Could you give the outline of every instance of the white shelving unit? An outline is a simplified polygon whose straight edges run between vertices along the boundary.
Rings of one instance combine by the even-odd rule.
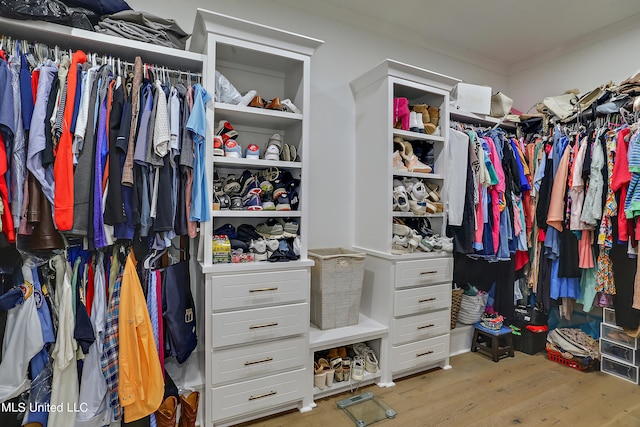
[[[356,249],[366,253],[364,283],[360,309],[362,316],[388,327],[387,339],[381,340],[379,360],[382,371],[381,384],[392,385],[392,379],[436,367],[449,368],[449,332],[453,257],[445,252],[414,252],[401,255],[391,254],[393,218],[415,218],[415,213],[394,211],[392,207],[393,178],[414,177],[433,182],[440,186],[444,212],[426,215],[436,233],[444,234],[447,218],[446,178],[450,172],[448,163],[449,91],[459,80],[388,59],[351,83],[356,105],[356,152],[366,152],[368,156],[356,156],[356,215],[354,239]],[[439,127],[441,135],[429,135],[393,128],[393,99],[406,96],[410,104],[426,104],[440,109]],[[434,154],[433,173],[428,174],[396,171],[392,167],[393,139],[398,136],[411,143],[418,141],[432,144]]]
[[[250,144],[257,144],[263,154],[271,135],[278,133],[282,138],[282,142],[296,147],[299,161],[277,161],[213,156],[212,143],[207,143],[206,159],[209,184],[213,182],[214,171],[221,179],[230,174],[240,176],[245,169],[254,173],[276,167],[283,173],[287,172],[301,182],[298,189],[299,207],[297,211],[212,211],[212,221],[203,225],[201,232],[200,264],[205,284],[204,300],[207,337],[205,415],[206,425],[231,425],[292,408],[307,408],[308,398],[313,388],[313,362],[309,357],[309,318],[310,268],[314,263],[307,258],[308,200],[308,182],[307,177],[310,105],[310,62],[312,54],[323,42],[319,40],[205,10],[198,9],[191,44],[192,50],[206,54],[206,66],[210,73],[205,85],[213,93],[215,86],[214,70],[219,71],[243,94],[254,89],[266,102],[274,98],[289,99],[301,110],[301,114],[215,102],[208,112],[209,131],[212,142],[214,130],[221,120],[227,120],[238,133],[236,140],[244,150]],[[298,223],[301,243],[300,260],[283,263],[266,261],[235,264],[213,264],[211,243],[214,229],[224,224],[239,225],[245,223],[255,226],[272,218],[291,218]],[[213,201],[211,184],[208,197]]]

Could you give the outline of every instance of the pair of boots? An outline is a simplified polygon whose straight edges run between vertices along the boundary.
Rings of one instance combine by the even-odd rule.
[[[413,112],[417,113],[416,119],[419,120],[421,115],[423,125],[425,130],[427,134],[433,134],[436,130],[439,120],[439,109],[435,107],[429,106],[425,104],[420,104],[414,105],[411,108]]]
[[[198,409],[200,393],[195,391],[186,396],[182,395],[180,397],[181,411],[178,427],[195,427]],[[177,409],[178,402],[175,396],[170,396],[163,402],[155,414],[157,426],[160,427],[176,427]]]

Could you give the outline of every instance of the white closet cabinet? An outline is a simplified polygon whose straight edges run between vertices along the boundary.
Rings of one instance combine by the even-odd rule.
[[[443,213],[427,214],[434,232],[444,234],[447,216],[446,191],[446,176],[456,170],[449,170],[447,149],[449,122],[449,91],[459,80],[388,59],[351,83],[356,105],[356,185],[354,246],[367,254],[364,284],[360,310],[363,315],[389,327],[389,337],[381,347],[379,359],[384,378],[396,378],[435,367],[449,368],[449,343],[451,288],[453,261],[451,254],[444,252],[415,252],[399,255],[392,254],[392,226],[394,218],[406,218],[415,217],[414,213],[394,211],[392,206],[393,178],[415,177],[438,184],[444,205]],[[440,108],[439,135],[430,135],[393,128],[393,102],[396,97],[406,97],[410,104],[425,104]],[[434,156],[433,173],[398,172],[392,166],[393,140],[397,135],[408,141],[425,141],[433,145]]]
[[[202,403],[206,408],[205,425],[231,425],[291,408],[301,408],[313,385],[312,363],[309,359],[309,308],[310,266],[314,264],[307,257],[307,235],[308,165],[310,68],[311,55],[323,42],[318,40],[212,12],[198,9],[190,49],[206,55],[207,80],[205,86],[211,93],[215,93],[215,70],[219,71],[243,94],[253,89],[267,102],[273,98],[290,99],[302,113],[296,113],[215,102],[208,112],[208,129],[210,133],[206,147],[207,178],[209,183],[209,200],[213,201],[212,186],[215,172],[221,177],[233,174],[239,177],[245,169],[255,173],[274,167],[300,180],[298,211],[212,210],[212,222],[202,224],[199,260],[204,281],[206,393]],[[225,224],[238,225],[246,223],[254,226],[269,219],[287,217],[298,222],[301,245],[300,260],[287,262],[259,262],[216,264],[212,263],[212,238],[215,229]],[[214,156],[212,144],[214,129],[222,119],[229,121],[238,134],[237,139],[244,151],[249,143],[257,144],[263,154],[271,135],[281,134],[283,144],[296,146],[299,161],[252,159]]]

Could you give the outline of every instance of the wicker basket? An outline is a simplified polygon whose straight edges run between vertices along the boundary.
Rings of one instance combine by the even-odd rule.
[[[464,289],[460,288],[458,289],[452,289],[451,312],[451,320],[450,329],[455,329],[462,299],[464,293]]]
[[[331,248],[329,249],[315,249],[307,251],[309,258],[313,259],[315,264],[311,269],[311,292],[310,319],[319,329],[324,330],[358,324],[359,311],[364,275],[365,254],[341,248]]]

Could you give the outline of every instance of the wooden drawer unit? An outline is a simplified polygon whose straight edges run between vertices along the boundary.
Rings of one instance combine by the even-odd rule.
[[[450,315],[449,310],[441,310],[435,312],[400,318],[392,320],[391,330],[392,344],[397,345],[419,340],[423,340],[445,334],[449,332],[450,324]]]
[[[254,343],[258,341],[282,338],[304,333],[306,329],[301,326],[309,324],[309,309],[307,303],[287,305],[213,314],[212,325],[212,347],[216,348],[233,345]]]
[[[394,316],[398,317],[436,310],[446,309],[450,307],[451,295],[451,284],[445,284],[408,289],[394,291]]]
[[[606,373],[620,378],[631,382],[635,384],[639,384],[639,368],[635,366],[602,356],[601,363],[601,371]]]
[[[394,373],[403,371],[444,360],[449,356],[449,334],[408,344],[392,347],[390,357],[391,368]]]
[[[212,377],[212,384],[221,384],[261,376],[269,375],[279,371],[283,371],[304,366],[308,357],[307,340],[303,335],[295,338],[282,340],[270,341],[248,346],[233,347],[212,352],[212,365],[210,369]]]
[[[401,288],[439,283],[451,282],[453,277],[453,258],[449,257],[447,258],[441,258],[410,261],[401,261],[396,264],[395,277],[395,288]]]
[[[209,284],[212,288],[212,310],[217,311],[235,309],[244,309],[259,306],[288,303],[309,300],[309,283],[308,270],[298,270],[228,275],[221,275],[212,277]]]
[[[246,415],[269,408],[300,400],[305,393],[305,374],[309,375],[303,368],[283,373],[213,388],[210,394],[209,403],[214,419],[218,421],[241,415]]]

